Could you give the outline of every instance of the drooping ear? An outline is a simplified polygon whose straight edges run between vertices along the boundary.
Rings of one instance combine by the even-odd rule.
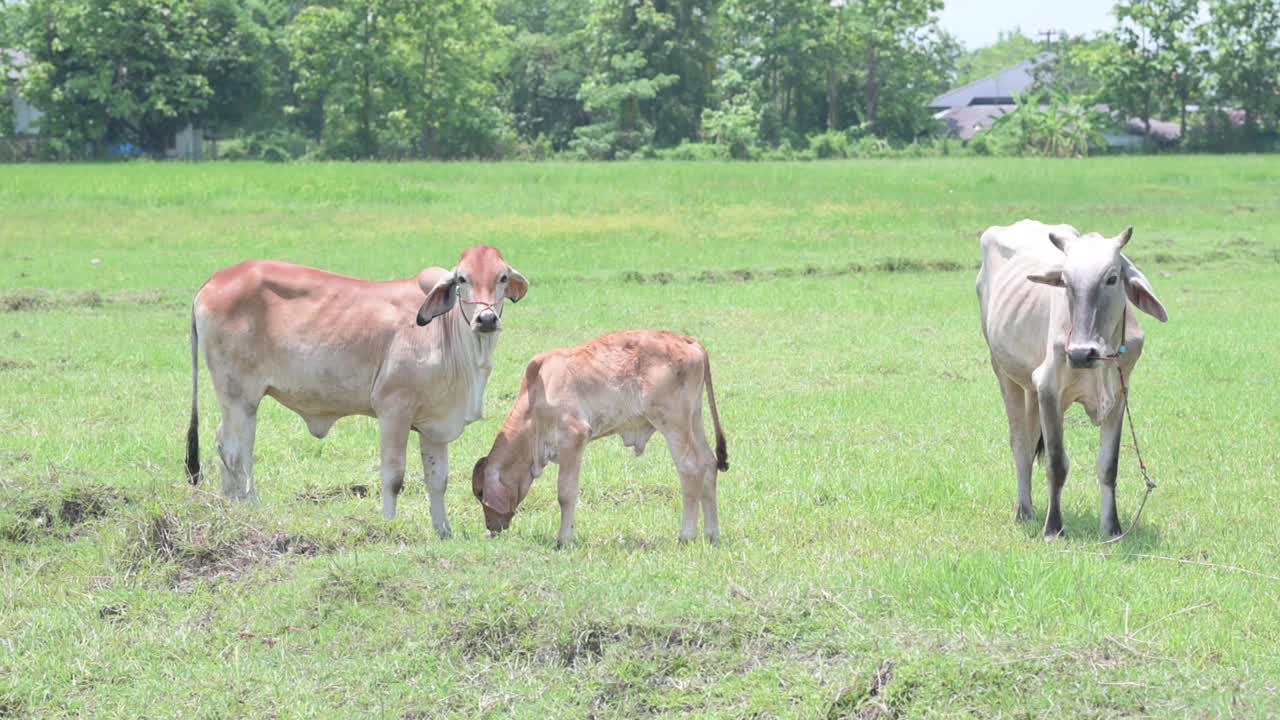
[[[1168,322],[1168,315],[1164,306],[1155,295],[1149,280],[1132,262],[1122,255],[1122,264],[1125,281],[1125,288],[1128,299],[1139,309],[1163,323]]]
[[[417,315],[417,325],[425,326],[435,318],[449,311],[454,305],[456,301],[456,273],[450,273],[440,280],[427,292],[427,296]]]
[[[1065,287],[1065,283],[1063,279],[1063,270],[1059,267],[1053,267],[1040,274],[1033,274],[1027,275],[1027,279],[1032,282],[1058,287]]]
[[[483,497],[484,477],[484,471],[487,464],[488,456],[483,456],[474,465],[472,473],[472,485],[473,495],[479,499]]]
[[[518,271],[512,267],[508,267],[508,282],[505,293],[507,298],[514,303],[518,303],[526,294],[528,290],[529,284],[526,278]]]
[[[510,489],[501,482],[500,475],[497,469],[486,469],[484,471],[482,503],[499,514],[505,515],[512,513],[512,501]]]
[[[1049,240],[1056,248],[1065,254],[1066,252],[1066,246],[1070,239],[1068,236],[1063,235],[1053,232],[1049,232]]]
[[[1123,249],[1131,239],[1133,232],[1133,226],[1129,225],[1117,238],[1118,248]]]

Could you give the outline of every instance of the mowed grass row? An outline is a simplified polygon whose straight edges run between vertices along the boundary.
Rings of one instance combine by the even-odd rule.
[[[1261,716],[1280,711],[1280,534],[1274,522],[1280,401],[1275,382],[1280,167],[1264,158],[1120,158],[1074,162],[972,160],[774,165],[155,165],[4,168],[0,196],[0,716],[188,717],[695,716],[715,717],[1118,716]],[[287,259],[372,278],[405,276],[476,243],[494,243],[532,281],[528,300],[510,308],[482,420],[451,446],[451,541],[435,540],[415,448],[399,520],[379,516],[376,424],[348,418],[324,442],[311,438],[300,419],[268,400],[258,426],[259,506],[223,506],[211,460],[217,405],[203,376],[202,425],[208,485],[186,487],[181,462],[189,395],[189,297],[211,272],[250,256]],[[1050,544],[1012,521],[1015,487],[1002,407],[981,336],[973,284],[980,229],[1029,216],[1111,233],[1135,224],[1132,252],[1172,314],[1168,326],[1143,316],[1149,345],[1135,377],[1133,411],[1157,488],[1140,528],[1120,546],[1098,545],[1097,433],[1078,407],[1068,415],[1067,541]],[[678,546],[679,482],[660,437],[637,459],[615,439],[593,444],[584,465],[576,547],[556,553],[555,471],[538,480],[508,535],[489,541],[469,486],[469,467],[490,445],[531,355],[617,329],[663,327],[695,335],[709,348],[733,467],[720,480],[723,546]],[[1143,487],[1131,449],[1124,451],[1120,479],[1121,518],[1127,527]],[[1036,510],[1045,509],[1043,471],[1037,471]]]

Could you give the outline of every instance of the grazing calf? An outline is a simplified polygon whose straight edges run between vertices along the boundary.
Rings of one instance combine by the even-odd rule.
[[[609,334],[573,349],[548,351],[535,357],[527,367],[520,393],[488,455],[477,462],[472,473],[473,492],[482,505],[487,527],[494,535],[508,528],[516,509],[526,496],[533,481],[551,461],[560,465],[558,486],[561,515],[558,548],[572,543],[581,463],[586,444],[598,438],[620,434],[624,445],[640,456],[655,429],[665,437],[682,482],[683,502],[682,543],[696,537],[698,507],[701,502],[708,542],[718,543],[719,533],[716,490],[717,470],[728,470],[727,447],[718,416],[708,355],[695,339],[665,331],[630,331]],[[702,402],[704,382],[716,438],[715,454],[708,445],[703,425]]]
[[[434,528],[442,539],[450,534],[444,500],[448,474],[447,444],[459,437],[466,425],[481,418],[483,398],[502,324],[503,299],[518,302],[527,292],[528,282],[492,246],[467,249],[454,269],[427,268],[414,278],[385,282],[370,282],[281,262],[251,261],[215,273],[195,296],[192,321],[193,392],[186,465],[192,484],[201,480],[197,403],[199,348],[202,344],[222,414],[217,434],[217,456],[224,496],[236,499],[256,498],[253,461],[258,406],[269,395],[302,417],[313,436],[323,439],[338,419],[354,414],[378,418],[381,441],[381,485],[384,517],[393,519],[406,468],[406,446],[411,429],[419,433]]]
[[[1131,226],[1115,239],[1092,233],[1082,236],[1073,227],[1024,220],[1010,227],[991,227],[981,235],[983,262],[976,281],[984,334],[1005,403],[1018,484],[1017,519],[1032,520],[1031,475],[1035,455],[1046,451],[1049,498],[1043,536],[1050,540],[1063,533],[1059,496],[1067,478],[1068,461],[1063,442],[1063,419],[1066,408],[1079,401],[1095,425],[1101,425],[1101,446],[1096,468],[1101,490],[1100,530],[1105,537],[1122,533],[1114,498],[1125,403],[1119,372],[1127,383],[1143,351],[1144,335],[1130,304],[1165,323],[1168,316],[1145,275],[1121,252],[1132,236]]]

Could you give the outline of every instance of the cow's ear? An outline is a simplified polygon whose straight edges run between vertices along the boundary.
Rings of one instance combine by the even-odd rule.
[[[1058,287],[1064,287],[1065,285],[1061,268],[1051,268],[1042,273],[1027,275],[1027,279],[1032,282]]]
[[[1125,279],[1125,288],[1128,299],[1139,309],[1163,323],[1168,321],[1168,315],[1166,309],[1156,296],[1148,278],[1130,261],[1122,256],[1123,271]]]
[[[510,489],[501,482],[500,475],[496,469],[490,470],[485,469],[484,473],[482,503],[497,513],[505,515],[512,512],[512,499]]]
[[[417,325],[425,326],[435,318],[449,311],[454,305],[456,301],[456,276],[453,272],[439,281],[432,287],[427,296],[417,315]]]
[[[514,303],[518,303],[527,293],[529,285],[528,280],[518,271],[512,267],[508,267],[508,283],[505,291],[506,297]]]
[[[472,485],[473,495],[478,499],[482,500],[483,496],[484,482],[484,471],[487,464],[488,457],[484,456],[479,459],[473,467],[472,478]]]

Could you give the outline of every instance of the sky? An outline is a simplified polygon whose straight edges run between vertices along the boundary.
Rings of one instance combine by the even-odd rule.
[[[1020,27],[1024,34],[1034,37],[1043,30],[1064,30],[1073,35],[1086,34],[1111,27],[1113,19],[1109,14],[1116,0],[945,0],[945,7],[941,14],[941,25],[957,37],[969,50],[992,44],[997,40],[999,32]]]

